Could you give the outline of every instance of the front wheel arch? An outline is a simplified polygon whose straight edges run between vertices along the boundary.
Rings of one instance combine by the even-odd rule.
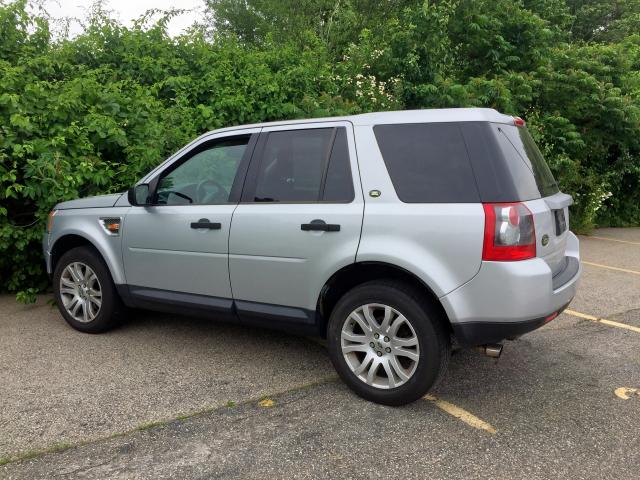
[[[103,253],[91,240],[84,236],[73,233],[74,234],[66,234],[56,239],[50,251],[51,255],[51,272],[54,272],[57,264],[63,255],[70,250],[77,247],[86,246],[94,250],[96,255],[98,255],[107,267],[112,278],[116,278],[113,270],[106,257]]]
[[[121,299],[108,267],[100,253],[92,245],[82,244],[63,252],[52,274],[54,298],[60,312],[69,325],[77,330],[87,333],[100,333],[108,330],[118,325],[126,318],[127,310]],[[66,283],[63,277],[69,265],[80,265],[75,270],[76,274],[71,274],[74,278],[67,278]],[[84,321],[76,315],[76,310],[71,307],[84,304],[81,308],[84,314]],[[85,312],[93,309],[87,307],[95,304],[99,307],[88,319]],[[96,286],[92,288],[91,277]]]

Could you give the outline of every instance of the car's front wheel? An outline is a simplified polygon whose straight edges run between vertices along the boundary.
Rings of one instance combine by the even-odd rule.
[[[53,277],[54,293],[59,310],[69,325],[80,331],[88,333],[100,333],[116,326],[124,316],[125,309],[117,292],[109,271],[99,254],[93,248],[86,246],[80,246],[72,249],[64,253],[56,265]]]
[[[343,296],[334,309],[329,322],[328,341],[331,360],[342,379],[359,395],[374,402],[390,405],[401,405],[414,401],[426,394],[445,371],[450,354],[450,341],[439,317],[439,312],[412,287],[399,282],[373,281],[356,287]]]

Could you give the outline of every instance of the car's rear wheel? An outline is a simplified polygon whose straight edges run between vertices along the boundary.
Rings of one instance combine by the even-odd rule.
[[[59,310],[69,325],[78,330],[89,333],[100,333],[118,325],[124,316],[125,309],[117,292],[109,271],[101,257],[93,248],[86,246],[74,248],[64,253],[56,265],[53,277],[54,293]]]
[[[329,322],[328,341],[331,359],[340,376],[358,395],[375,402],[390,405],[402,405],[422,397],[439,379],[446,369],[450,353],[449,337],[442,323],[439,312],[412,286],[397,282],[374,281],[358,286],[343,296],[334,309]]]

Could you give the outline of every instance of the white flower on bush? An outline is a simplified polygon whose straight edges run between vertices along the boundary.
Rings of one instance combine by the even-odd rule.
[[[351,78],[334,74],[331,79],[339,84],[347,86],[355,87],[355,95],[356,99],[375,105],[378,108],[384,109],[394,106],[398,103],[394,95],[388,87],[396,88],[402,80],[398,77],[393,77],[386,81],[379,81],[374,75],[370,74],[357,73]]]
[[[603,207],[604,203],[608,198],[612,197],[612,192],[602,192],[597,196],[594,208],[594,212],[596,212],[601,208]]]
[[[364,75],[360,73],[356,74],[351,84],[355,83],[356,89],[356,97],[384,107],[391,105],[395,102],[395,97],[387,89],[387,85],[389,82],[380,81],[373,75]],[[389,81],[395,85],[397,84],[398,79],[393,78]]]

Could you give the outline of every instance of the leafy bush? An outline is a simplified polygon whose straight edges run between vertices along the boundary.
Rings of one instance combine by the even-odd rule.
[[[640,221],[640,38],[640,1],[617,2],[616,15],[607,14],[612,1],[540,0],[429,0],[352,0],[347,2],[275,0],[208,0],[207,22],[174,39],[165,34],[170,12],[153,22],[141,20],[128,29],[111,18],[96,3],[81,35],[74,38],[52,35],[49,19],[25,1],[0,2],[0,291],[18,292],[23,301],[46,287],[40,244],[48,211],[57,202],[82,196],[122,191],[174,151],[203,132],[224,126],[288,118],[327,116],[390,109],[474,106],[487,106],[524,117],[565,191],[573,195],[572,228],[584,231],[596,225],[638,225]]]

